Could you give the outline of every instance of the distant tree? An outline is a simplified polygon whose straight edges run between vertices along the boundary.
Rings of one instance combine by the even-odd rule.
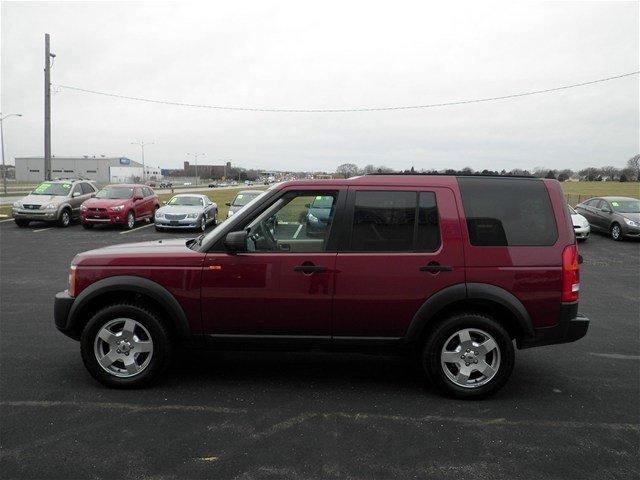
[[[602,178],[601,177],[601,173],[599,168],[593,167],[588,167],[584,169],[583,169],[578,172],[582,180],[589,181],[597,181],[598,177]]]
[[[363,168],[362,173],[366,175],[368,174],[372,174],[377,172],[378,168],[371,164],[368,164]]]
[[[625,172],[623,171],[620,176],[619,178],[619,182],[627,182],[627,176]]]
[[[563,177],[567,177],[565,179],[565,181],[573,176],[574,174],[573,170],[569,169],[563,169],[558,171],[558,180],[560,177],[560,175],[563,175]]]
[[[553,170],[549,170],[545,176],[545,178],[550,179],[556,179],[556,176],[554,171]]]
[[[472,175],[474,171],[472,168],[468,167],[464,167],[461,171],[461,174],[466,175]]]
[[[503,176],[507,175],[507,171],[504,169],[502,169],[500,173],[501,176]]]
[[[393,173],[395,170],[389,167],[382,165],[377,168],[378,173]]]
[[[621,171],[621,176],[623,173],[626,177],[627,181],[633,181],[635,178],[636,180],[634,168],[626,167]]]
[[[613,166],[606,166],[601,168],[601,170],[603,177],[606,177],[606,180],[613,181],[617,179],[619,177],[620,173],[620,169],[617,168]]]
[[[640,181],[640,154],[637,154],[629,159],[627,162],[627,167],[633,169],[634,173],[634,175],[637,181]]]
[[[562,173],[559,173],[558,178],[557,176],[558,181],[563,182],[567,181],[570,178],[569,175],[564,172],[560,172]]]
[[[533,174],[536,177],[540,178],[544,178],[546,175],[548,171],[545,167],[544,167],[536,166],[538,167],[534,167]]]
[[[354,176],[358,175],[358,166],[354,164],[350,163],[344,163],[346,164],[339,165],[336,169],[336,173],[343,178],[350,178]]]

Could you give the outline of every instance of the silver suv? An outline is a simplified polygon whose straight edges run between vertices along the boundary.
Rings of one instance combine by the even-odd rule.
[[[81,204],[86,200],[95,196],[98,189],[94,182],[87,180],[78,180],[69,179],[63,180],[46,181],[40,184],[29,194],[13,204],[12,215],[16,224],[20,227],[27,227],[31,221],[55,222],[62,227],[68,227],[73,218],[79,218]]]

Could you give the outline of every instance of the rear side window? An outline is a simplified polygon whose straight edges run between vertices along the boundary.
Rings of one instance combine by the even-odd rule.
[[[558,236],[554,214],[546,187],[542,181],[534,179],[485,178],[477,177],[458,177],[471,244],[478,246],[548,246],[554,244]]]
[[[356,191],[355,200],[352,232],[350,250],[361,252],[397,252],[402,251],[409,252],[414,251],[431,252],[437,250],[440,244],[440,237],[435,192],[422,192],[418,195],[416,191]]]

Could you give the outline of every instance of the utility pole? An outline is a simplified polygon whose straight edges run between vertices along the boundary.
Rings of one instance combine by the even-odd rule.
[[[150,142],[144,143],[146,142],[142,141],[138,143],[134,142],[131,142],[132,145],[137,145],[141,147],[141,156],[143,168],[143,175],[142,179],[144,184],[146,177],[146,171],[144,153],[144,147],[147,145],[153,145],[154,143],[155,142]]]
[[[198,184],[198,161],[197,163],[198,156],[203,156],[206,154],[202,153],[188,153],[186,154],[194,157],[195,165],[195,179],[196,187]]]
[[[51,59],[55,58],[55,54],[50,53],[50,37],[48,33],[45,36],[45,67],[44,92],[45,102],[44,109],[45,113],[44,122],[44,180],[51,180],[51,99],[50,88],[51,84],[50,79],[50,73],[52,64]]]
[[[2,158],[2,168],[3,172],[2,176],[3,180],[3,189],[5,196],[7,193],[7,174],[6,169],[4,148],[3,129],[3,121],[7,118],[12,116],[16,116],[21,117],[21,114],[8,114],[4,116],[0,113],[0,139]]]

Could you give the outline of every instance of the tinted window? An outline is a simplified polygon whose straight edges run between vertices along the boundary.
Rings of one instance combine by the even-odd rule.
[[[356,191],[351,246],[351,251],[412,251],[417,203],[416,192],[400,191]]]
[[[419,196],[418,225],[417,223],[415,251],[424,252],[432,252],[438,249],[440,242],[440,234],[435,192],[421,192]]]
[[[552,245],[557,238],[557,230],[554,215],[544,181],[532,179],[481,178],[464,177],[458,179],[464,207],[471,244],[478,246],[537,246]]]
[[[94,193],[94,189],[88,184],[86,183],[82,183],[81,186],[83,194],[89,194]]]

